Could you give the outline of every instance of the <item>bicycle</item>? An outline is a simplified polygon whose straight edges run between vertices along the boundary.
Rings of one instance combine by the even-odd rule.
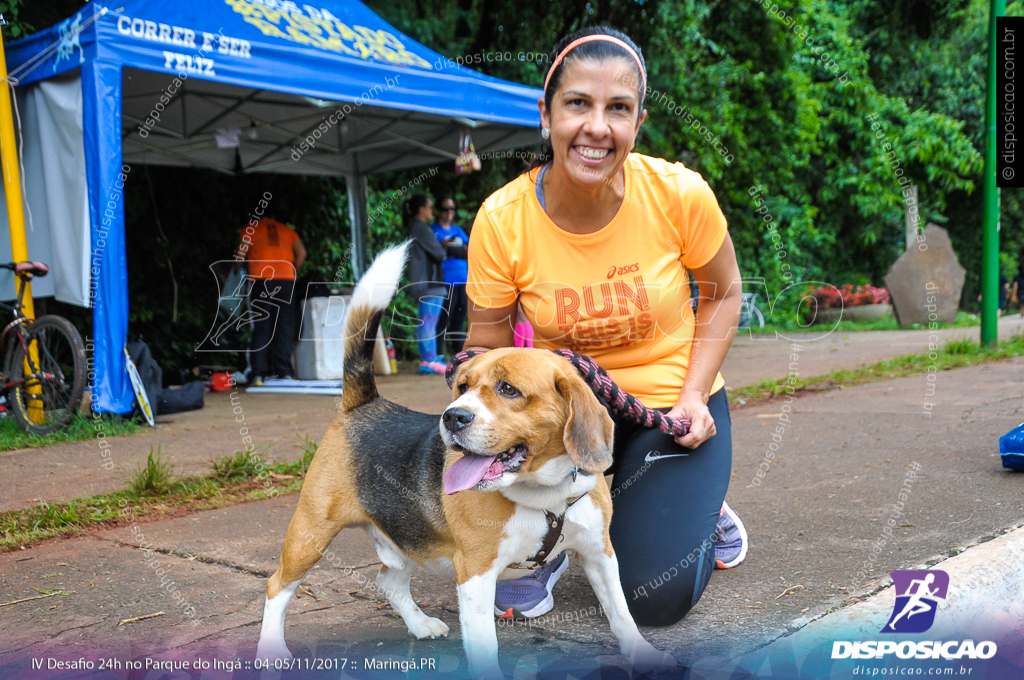
[[[26,432],[38,435],[49,434],[66,426],[76,415],[83,396],[86,377],[86,353],[79,332],[67,319],[56,315],[46,315],[33,320],[23,315],[23,297],[28,283],[34,277],[42,278],[49,273],[49,267],[41,262],[0,263],[0,268],[12,271],[19,280],[16,302],[12,305],[0,301],[0,312],[10,312],[13,318],[0,332],[0,347],[4,347],[4,361],[0,381],[0,396],[6,397],[7,405],[16,420]]]
[[[759,328],[764,328],[765,322],[763,314],[755,304],[759,294],[753,293],[742,293],[741,316],[739,324],[739,328],[744,329],[750,328],[756,319]]]

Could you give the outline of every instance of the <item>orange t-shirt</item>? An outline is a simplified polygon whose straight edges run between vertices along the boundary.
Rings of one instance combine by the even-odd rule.
[[[595,233],[582,235],[565,232],[551,221],[536,198],[536,169],[515,179],[487,199],[477,214],[469,246],[467,296],[483,308],[505,307],[519,301],[535,331],[534,346],[546,349],[567,348],[593,357],[623,390],[635,395],[649,408],[673,407],[680,395],[690,358],[694,328],[687,269],[703,267],[716,255],[727,235],[727,222],[708,184],[698,174],[677,163],[630,153],[625,163],[625,192],[621,206],[610,223]],[[711,389],[714,393],[725,384],[719,372]]]
[[[239,232],[243,249],[248,244],[249,277],[259,279],[296,279],[294,263],[293,243],[300,238],[293,229],[273,219],[263,218],[254,225],[247,225]],[[251,241],[251,246],[244,241],[247,235]],[[249,229],[253,230],[250,235]]]

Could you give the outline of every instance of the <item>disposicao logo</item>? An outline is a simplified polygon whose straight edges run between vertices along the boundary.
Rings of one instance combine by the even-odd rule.
[[[939,600],[945,601],[949,584],[949,575],[941,570],[898,570],[890,572],[896,591],[896,600],[893,612],[887,624],[880,632],[885,633],[923,633],[933,625]]]
[[[932,627],[940,600],[945,601],[949,585],[949,575],[942,570],[898,570],[890,572],[897,596],[893,612],[881,633],[893,633],[916,634],[925,632]],[[991,641],[975,642],[971,639],[960,641],[855,641],[834,641],[831,659],[881,659],[892,652],[900,659],[989,659],[997,653],[997,644]]]

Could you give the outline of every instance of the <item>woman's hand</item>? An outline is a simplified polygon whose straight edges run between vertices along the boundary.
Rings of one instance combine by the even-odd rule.
[[[717,434],[714,420],[701,394],[694,392],[684,392],[667,415],[674,418],[687,418],[691,424],[689,431],[685,436],[675,438],[676,443],[687,448],[693,449]]]

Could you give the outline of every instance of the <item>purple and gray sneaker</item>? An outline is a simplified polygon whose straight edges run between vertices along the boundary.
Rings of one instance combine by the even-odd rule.
[[[498,580],[496,589],[494,608],[496,617],[509,619],[540,616],[550,611],[554,603],[552,591],[555,584],[568,567],[568,556],[564,550],[546,565],[535,570],[530,574],[521,578],[509,580]]]
[[[723,502],[713,543],[715,552],[716,568],[727,569],[737,566],[744,561],[749,544],[748,536],[743,523],[727,503]]]

